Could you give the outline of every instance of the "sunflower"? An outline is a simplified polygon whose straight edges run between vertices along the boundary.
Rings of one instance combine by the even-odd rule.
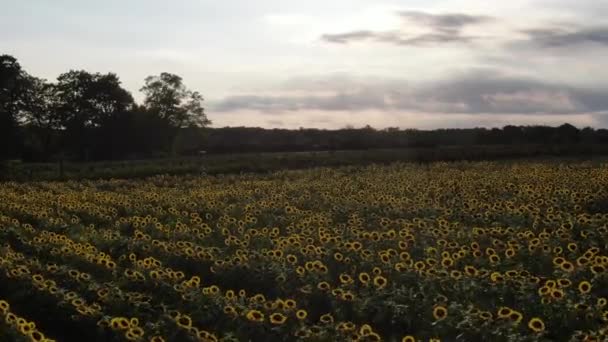
[[[199,339],[200,340],[208,342],[218,341],[217,337],[213,334],[205,330],[199,330],[197,334],[197,336]]]
[[[374,342],[378,341],[376,342],[382,341],[382,339],[379,334],[375,333],[376,332],[372,332],[366,336],[366,340],[369,341]]]
[[[540,318],[534,317],[528,322],[528,325],[529,329],[530,329],[536,333],[539,333],[545,330],[545,325],[543,321]]]
[[[9,312],[10,307],[9,303],[4,300],[0,300],[0,312],[2,312],[2,314],[7,314],[5,313]]]
[[[367,336],[373,332],[373,331],[372,327],[368,324],[363,324],[359,329],[359,333],[363,336]]]
[[[295,309],[297,304],[295,300],[293,299],[286,299],[284,302],[286,309]]]
[[[293,255],[294,254],[291,254],[287,255],[286,259],[290,264],[294,264],[297,263],[298,260],[297,256]]]
[[[328,291],[331,287],[329,283],[325,281],[324,281],[317,283],[317,288],[322,291]]]
[[[306,310],[301,309],[296,311],[296,315],[297,319],[302,320],[306,319],[308,314]]]
[[[505,250],[505,256],[508,258],[513,258],[511,257],[515,256],[515,249],[511,248],[509,248]]]
[[[223,312],[229,316],[235,317],[238,316],[238,312],[237,311],[233,306],[229,305],[223,308]]]
[[[144,330],[140,327],[131,327],[127,332],[129,333],[137,339],[141,338],[144,334]]]
[[[347,274],[343,273],[341,275],[340,273],[339,279],[342,284],[349,284],[353,283],[353,280],[351,276]]]
[[[341,299],[346,301],[350,301],[354,300],[355,297],[353,293],[349,291],[345,291],[340,297]]]
[[[129,325],[132,327],[139,326],[139,319],[134,317],[129,320]]]
[[[563,298],[564,296],[565,295],[563,290],[559,289],[552,289],[551,294],[550,294],[552,299],[554,299],[558,300]]]
[[[509,319],[510,319],[516,323],[520,323],[523,318],[523,316],[520,312],[513,310],[512,311],[509,315]]]
[[[584,256],[580,256],[580,257],[576,259],[576,262],[578,266],[583,266],[587,265],[590,261],[589,258],[588,258]]]
[[[270,315],[270,320],[271,324],[277,325],[281,325],[285,323],[288,317],[280,313],[274,313]]]
[[[22,323],[20,324],[19,325],[19,331],[24,335],[28,335],[33,331],[34,331],[32,326],[28,324]]]
[[[32,342],[37,342],[45,340],[45,336],[40,332],[36,330],[34,330],[29,333],[29,336]]]
[[[458,280],[462,278],[462,272],[461,272],[458,270],[452,270],[450,273],[450,277],[455,280]]]
[[[402,338],[401,342],[416,342],[415,336],[414,338],[412,335],[407,335]]]
[[[583,281],[579,283],[578,288],[579,292],[582,294],[586,294],[590,292],[592,286],[591,285],[588,281]]]
[[[246,315],[246,318],[251,321],[256,322],[263,322],[264,320],[264,314],[258,310],[249,310]]]
[[[508,318],[511,313],[513,310],[507,307],[502,307],[498,310],[497,314],[499,318]]]
[[[150,342],[165,342],[165,339],[163,337],[159,336],[153,336],[150,340]]]
[[[438,305],[434,307],[433,312],[433,316],[437,321],[442,320],[446,318],[448,314],[448,312],[447,308],[441,305]]]
[[[310,330],[305,328],[304,328],[297,330],[294,334],[294,336],[304,339],[309,338],[312,334]]]
[[[478,273],[478,271],[474,266],[468,265],[464,267],[464,272],[468,275],[473,277],[477,275]]]
[[[334,319],[332,315],[330,313],[326,313],[326,314],[320,316],[319,320],[323,323],[326,324],[333,323]]]
[[[414,263],[414,267],[417,271],[421,271],[425,269],[426,268],[426,264],[422,261],[418,261]]]
[[[234,290],[227,290],[224,295],[224,297],[228,300],[233,300],[236,296]]]
[[[572,272],[574,269],[574,265],[570,262],[566,261],[560,265],[560,268],[564,271],[568,272]]]
[[[449,258],[444,258],[443,260],[442,258],[441,264],[444,268],[448,268],[454,265],[454,263],[453,259]]]
[[[374,286],[379,289],[386,287],[387,283],[387,279],[382,276],[375,276],[373,280]]]
[[[488,321],[492,320],[493,316],[491,312],[487,311],[482,311],[477,315],[482,319]]]
[[[5,322],[8,324],[13,324],[16,320],[17,322],[17,316],[14,314],[10,312],[9,312],[5,314]]]
[[[554,265],[558,266],[562,265],[562,264],[567,261],[562,257],[560,256],[556,257],[554,257],[552,261]]]
[[[606,268],[602,265],[594,265],[589,269],[593,272],[592,273],[597,275],[598,274],[604,273],[606,270]]]
[[[492,272],[490,275],[490,277],[491,281],[496,283],[504,280],[504,277],[502,276],[500,272]]]
[[[180,315],[180,317],[176,320],[176,324],[180,327],[184,329],[188,329],[192,328],[192,319],[187,315]]]
[[[337,329],[342,332],[351,332],[355,330],[356,326],[353,322],[342,322],[337,325]]]

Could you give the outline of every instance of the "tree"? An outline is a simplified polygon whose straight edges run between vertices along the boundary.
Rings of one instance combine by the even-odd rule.
[[[47,159],[53,153],[56,142],[54,138],[59,130],[61,121],[57,105],[57,87],[43,79],[27,75],[23,79],[24,88],[21,95],[22,103],[21,110],[24,127],[26,131],[24,145],[24,157],[28,159]]]
[[[21,86],[21,81],[23,74],[21,67],[17,60],[13,56],[7,55],[0,55],[0,112],[18,122],[19,100],[19,94]]]
[[[82,125],[89,127],[97,127],[103,124],[105,120],[109,119],[128,110],[135,104],[132,96],[128,91],[121,87],[121,83],[117,75],[112,73],[104,74],[97,73],[92,74],[83,70],[79,71],[72,70],[59,76],[57,86],[60,108],[63,113],[63,122],[67,124],[71,122],[77,122]]]
[[[59,76],[56,87],[57,95],[57,109],[60,115],[60,123],[65,132],[68,144],[80,159],[87,159],[92,148],[95,144],[93,130],[101,129],[115,122],[122,115],[134,106],[134,100],[130,93],[121,87],[121,83],[117,75],[112,73],[104,74],[97,73],[92,74],[83,70],[77,71],[72,70]],[[103,137],[96,137],[100,139],[113,139],[105,133]]]
[[[145,108],[152,114],[157,116],[168,123],[167,124],[174,128],[180,128],[193,126],[198,127],[205,127],[211,123],[207,118],[202,104],[203,98],[199,92],[188,90],[180,76],[173,74],[164,72],[157,76],[150,76],[145,79],[145,84],[141,89],[145,96],[144,103]]]
[[[16,156],[18,152],[19,136],[19,128],[21,109],[21,102],[22,80],[24,72],[17,60],[13,56],[7,55],[0,55],[0,159],[4,159]]]
[[[22,80],[25,86],[21,95],[21,99],[22,103],[21,112],[22,117],[25,123],[34,126],[47,129],[57,129],[61,119],[57,113],[57,86],[42,79],[28,75]]]
[[[555,133],[556,136],[555,141],[557,143],[567,144],[572,143],[578,143],[580,139],[579,133],[580,133],[578,129],[574,126],[568,123],[565,123],[557,127]]]

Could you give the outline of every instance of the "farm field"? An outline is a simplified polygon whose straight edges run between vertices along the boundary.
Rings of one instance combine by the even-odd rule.
[[[267,174],[202,176],[186,175],[124,180],[85,180],[58,182],[0,183],[0,341],[295,341],[602,341],[608,337],[608,165],[602,162],[539,162],[524,161],[376,165],[284,171]]]

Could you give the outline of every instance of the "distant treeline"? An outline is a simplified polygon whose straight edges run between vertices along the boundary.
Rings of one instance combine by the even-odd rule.
[[[506,126],[502,128],[443,129],[431,130],[401,129],[396,128],[376,129],[369,127],[356,129],[350,128],[335,130],[303,129],[295,130],[234,127],[206,129],[204,148],[211,153],[236,152],[270,152],[344,150],[398,148],[419,148],[445,146],[491,145],[518,145],[557,144],[561,145],[576,144],[608,144],[608,130],[588,128],[579,129],[569,124],[564,124],[558,127],[538,126]]]
[[[575,145],[586,146],[608,144],[608,130],[588,128],[579,129],[567,123],[557,127],[533,126],[510,126],[492,129],[481,128],[424,130],[390,128],[376,129],[371,127],[331,130],[309,129],[290,130],[240,127],[210,128],[202,103],[203,99],[199,93],[187,89],[179,76],[168,73],[147,77],[140,91],[144,94],[143,104],[136,103],[130,93],[122,87],[118,75],[111,73],[103,74],[73,69],[61,74],[54,83],[32,76],[25,71],[14,57],[0,54],[0,160],[18,159],[26,162],[122,160],[197,155],[204,151],[208,153],[228,153],[357,150],[375,149],[426,148],[452,146],[494,145],[511,146],[511,151],[527,149],[529,145]]]

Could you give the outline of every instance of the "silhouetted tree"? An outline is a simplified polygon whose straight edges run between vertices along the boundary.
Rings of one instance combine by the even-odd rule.
[[[184,137],[180,135],[180,130],[187,128],[201,128],[210,124],[202,105],[203,97],[199,92],[189,90],[184,84],[180,76],[164,72],[157,76],[150,76],[145,79],[145,84],[141,89],[145,96],[143,107],[148,115],[139,118],[140,122],[150,129],[147,133],[153,135],[155,139],[161,142],[165,152],[178,153],[181,148],[176,146],[184,143]],[[179,142],[175,141],[179,136]],[[192,137],[193,133],[187,136]]]
[[[15,157],[18,153],[21,144],[20,137],[19,127],[22,117],[22,95],[24,87],[23,79],[26,75],[15,57],[8,55],[0,55],[0,160]]]
[[[145,108],[151,113],[166,121],[173,127],[179,128],[191,126],[202,127],[209,125],[211,123],[207,118],[202,104],[203,98],[201,94],[195,91],[188,90],[180,76],[168,73],[162,73],[158,76],[150,76],[145,79],[145,84],[141,89],[145,96],[144,103]]]
[[[579,134],[579,130],[571,124],[566,123],[556,128],[554,142],[565,144],[570,143],[577,143],[580,138]]]
[[[57,106],[61,120],[61,125],[65,131],[66,143],[78,159],[88,159],[96,137],[98,141],[110,140],[114,138],[111,131],[101,136],[94,136],[93,129],[107,126],[119,119],[120,115],[131,109],[134,104],[133,98],[129,92],[121,87],[119,77],[114,73],[102,74],[98,73],[92,74],[83,70],[79,71],[72,70],[59,76],[56,87],[57,91]]]
[[[25,86],[22,95],[22,113],[26,131],[26,139],[24,142],[24,157],[27,159],[33,159],[42,160],[46,159],[55,152],[56,144],[56,137],[61,127],[61,118],[58,111],[57,88],[54,84],[46,82],[46,80],[27,75],[24,79]]]

